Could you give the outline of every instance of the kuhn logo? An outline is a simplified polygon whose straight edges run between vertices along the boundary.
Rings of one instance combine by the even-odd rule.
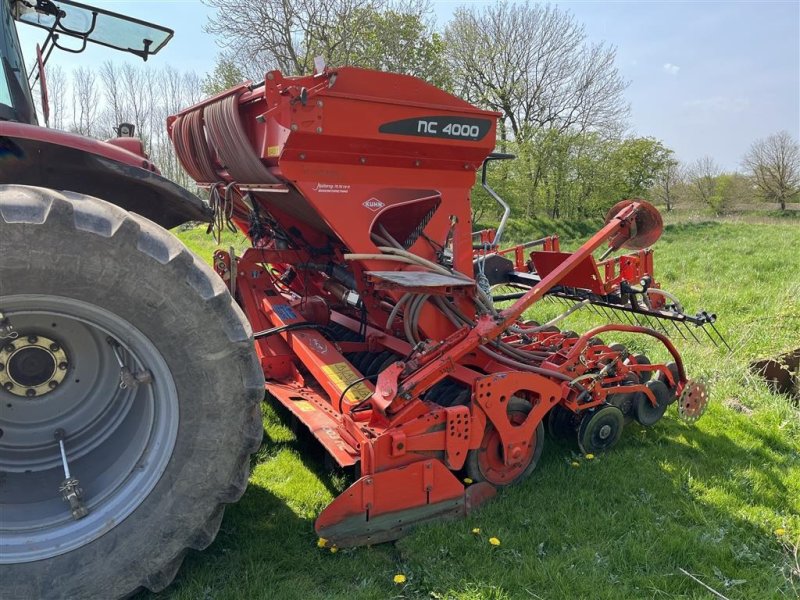
[[[385,205],[383,202],[373,197],[364,202],[362,206],[374,212],[375,212],[383,208]]]

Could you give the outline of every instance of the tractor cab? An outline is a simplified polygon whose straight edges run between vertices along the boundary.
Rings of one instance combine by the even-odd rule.
[[[38,81],[41,93],[42,114],[48,121],[47,90],[44,68],[54,49],[72,53],[82,53],[89,42],[138,56],[144,60],[160,51],[173,36],[173,30],[113,12],[67,0],[0,0],[0,58],[3,72],[0,78],[0,120],[38,124],[31,91]],[[43,29],[47,32],[44,42],[37,49],[36,65],[29,71],[25,69],[19,41],[15,27],[15,21]]]

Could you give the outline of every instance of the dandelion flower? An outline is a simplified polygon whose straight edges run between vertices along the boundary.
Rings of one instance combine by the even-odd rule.
[[[576,461],[572,461],[571,464],[571,466],[575,468],[579,468],[580,467],[580,463]]]
[[[476,534],[480,534],[480,528],[476,528],[478,527],[472,529],[472,533],[478,535]]]
[[[500,540],[496,537],[493,537],[489,538],[489,543],[493,546],[500,546],[501,544]]]
[[[472,484],[473,482],[473,480],[471,478],[467,477],[466,476],[463,480],[464,483],[468,485]]]
[[[325,548],[327,544],[327,540],[324,538],[319,538],[317,542],[317,546],[320,548]]]
[[[331,553],[335,553],[338,552],[338,547],[334,545],[334,546],[331,547],[330,550]]]
[[[591,460],[595,458],[594,454],[590,453],[588,453],[585,455],[585,459],[590,460]]]
[[[407,579],[405,575],[403,574],[396,574],[393,579],[394,583],[399,585],[405,583]]]
[[[786,532],[785,528],[780,527],[780,528],[775,529],[774,533],[775,533],[776,536],[781,536],[785,534]]]

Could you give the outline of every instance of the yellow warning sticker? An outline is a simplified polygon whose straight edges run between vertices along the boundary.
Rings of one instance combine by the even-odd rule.
[[[346,362],[341,362],[321,367],[323,371],[336,386],[342,392],[349,386],[359,379],[358,375],[352,369]],[[367,398],[372,395],[371,390],[362,381],[351,386],[348,390],[345,396],[350,402],[359,402]]]
[[[278,157],[280,154],[280,146],[268,146],[267,149],[267,156],[270,157]]]
[[[316,410],[312,404],[307,401],[301,400],[293,403],[300,411],[305,412],[312,412]]]

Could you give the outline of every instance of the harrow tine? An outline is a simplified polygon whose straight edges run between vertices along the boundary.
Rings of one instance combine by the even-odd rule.
[[[715,346],[713,347],[718,347],[718,342],[711,336],[710,332],[706,329],[705,324],[700,327],[708,337],[713,345]]]
[[[709,323],[712,329],[722,342],[729,351],[732,352],[732,348],[729,345],[725,339],[716,328],[713,323]]]
[[[599,316],[603,316],[602,315],[596,305],[590,303],[589,305],[588,305],[593,312],[597,315]]]
[[[610,320],[608,321],[613,321],[614,319],[613,314],[612,316],[604,306],[600,306],[601,309],[606,319]]]
[[[674,320],[671,320],[672,323],[676,330],[682,338],[683,340],[687,340],[686,336],[683,333],[678,326]]]
[[[694,334],[691,330],[691,329],[684,321],[684,326],[694,340],[695,342],[700,343],[700,341]]]
[[[636,323],[634,320],[627,311],[619,311],[623,316],[628,323],[632,325],[636,325]]]

